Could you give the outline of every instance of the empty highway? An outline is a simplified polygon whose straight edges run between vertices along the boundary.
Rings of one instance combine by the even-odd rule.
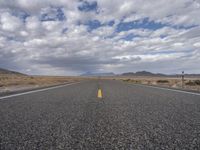
[[[200,149],[200,95],[156,88],[145,86],[130,84],[123,82],[112,80],[93,80],[54,88],[21,94],[9,97],[0,98],[0,149],[3,150],[33,150],[80,149],[89,150],[100,149],[153,149],[181,149]]]

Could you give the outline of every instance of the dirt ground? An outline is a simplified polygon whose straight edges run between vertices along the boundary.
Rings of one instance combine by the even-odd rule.
[[[75,77],[68,77],[50,76],[30,76],[16,75],[0,74],[0,94],[1,92],[5,92],[16,91],[21,90],[34,88],[51,86],[56,85],[67,83],[76,82],[83,80],[83,78]]]
[[[0,93],[28,89],[36,88],[45,87],[62,84],[67,83],[76,82],[88,79],[100,79],[97,77],[86,77],[88,78],[80,77],[75,77],[55,76],[28,76],[18,75],[10,74],[12,75],[4,74],[0,74]],[[138,77],[120,76],[116,76],[114,77],[101,77],[101,79],[120,80],[131,83],[140,84],[153,85],[157,86],[174,88],[198,91],[200,92],[200,78],[185,78],[183,85],[182,86],[182,81],[180,77],[146,77],[136,76]]]
[[[119,77],[121,78],[117,78],[117,80],[124,80],[122,81],[127,82],[139,84],[153,85],[158,86],[167,87],[181,89],[191,90],[198,91],[200,92],[200,78],[185,78],[185,79],[182,85],[182,81],[180,77],[175,78],[174,76],[173,78],[167,77]]]

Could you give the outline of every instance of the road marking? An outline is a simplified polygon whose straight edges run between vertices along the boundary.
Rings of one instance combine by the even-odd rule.
[[[102,94],[102,90],[100,89],[98,89],[98,92],[97,96],[98,98],[102,98],[103,97]]]
[[[176,89],[178,90],[174,89],[168,89],[170,88],[157,87],[153,86],[138,84],[134,84],[136,85],[146,87],[150,87],[151,88],[164,90],[176,92],[188,94],[199,96],[200,96],[200,93],[189,92],[180,90]]]
[[[30,91],[16,94],[11,95],[7,96],[0,97],[0,100],[9,98],[13,97],[22,96],[20,95],[25,95],[29,94],[34,93],[45,91],[55,89],[68,86],[76,84],[79,84],[81,82],[74,82],[76,83],[71,83],[63,85],[60,85],[52,87],[42,89]]]

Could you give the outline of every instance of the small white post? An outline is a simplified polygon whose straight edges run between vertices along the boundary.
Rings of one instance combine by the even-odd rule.
[[[182,76],[181,74],[182,82],[182,88],[184,88],[184,71],[182,71]]]

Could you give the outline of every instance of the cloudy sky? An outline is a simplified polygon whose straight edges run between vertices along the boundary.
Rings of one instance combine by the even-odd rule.
[[[179,73],[183,70],[188,73],[200,73],[200,0],[102,0],[7,0],[0,0],[0,68],[5,68],[23,72],[29,74],[72,75],[76,75],[88,72],[113,72],[118,73],[143,70],[165,73]]]

